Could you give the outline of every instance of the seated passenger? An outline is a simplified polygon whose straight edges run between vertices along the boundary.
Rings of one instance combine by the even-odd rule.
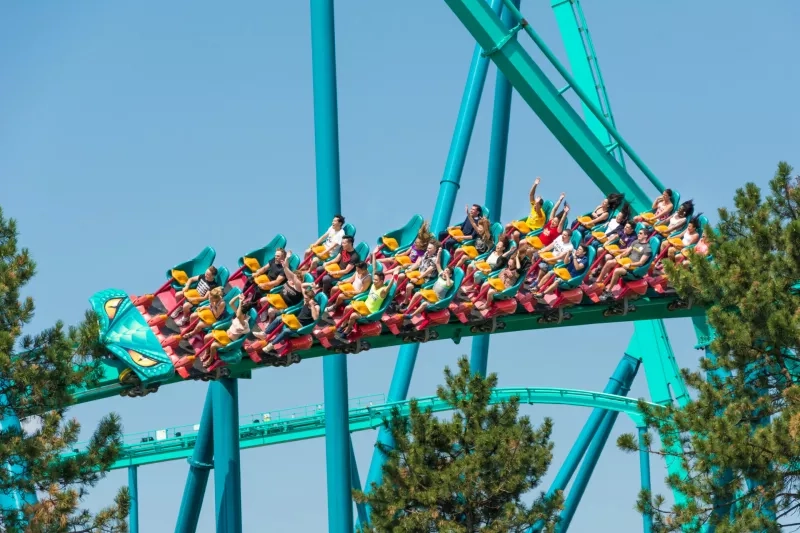
[[[440,242],[444,245],[446,249],[451,250],[459,243],[473,239],[476,233],[475,227],[479,222],[482,216],[482,208],[479,204],[475,204],[466,207],[467,215],[464,221],[461,225],[451,227],[444,231],[439,233],[437,237]],[[450,231],[454,229],[454,233],[460,231],[461,234],[451,235]]]
[[[420,228],[414,241],[409,248],[390,257],[385,257],[378,260],[383,266],[384,270],[394,268],[400,263],[413,264],[425,252],[428,242],[434,238],[429,229],[428,223],[426,220]],[[379,245],[376,252],[383,247]],[[398,259],[404,257],[408,259]]]
[[[193,307],[208,299],[210,291],[218,286],[216,279],[217,272],[217,268],[212,265],[205,272],[202,276],[194,276],[188,279],[181,290],[175,293],[176,302],[180,302],[193,283],[198,283],[194,288],[200,297],[187,296],[183,304],[178,306],[170,315],[180,327],[185,325]]]
[[[524,222],[529,231],[535,231],[542,228],[546,221],[546,215],[543,209],[544,200],[541,196],[537,197],[536,192],[537,188],[541,181],[541,177],[537,177],[534,182],[529,192],[530,214]],[[517,237],[515,240],[519,240],[520,232],[515,227],[513,222],[506,225],[504,233],[511,235],[516,231]],[[557,209],[556,205],[551,213]]]
[[[342,239],[342,244],[337,254],[329,260],[325,262],[317,268],[315,276],[318,280],[321,275],[321,289],[327,297],[330,293],[336,280],[341,278],[354,270],[356,265],[362,261],[358,253],[353,246],[354,240],[353,236],[344,236]]]
[[[482,255],[490,250],[494,247],[494,243],[491,231],[489,219],[485,217],[481,217],[475,228],[476,232],[472,251],[468,249],[471,247],[461,247],[456,250],[453,256],[451,264],[455,264],[455,267],[459,267],[467,261],[477,256]],[[467,219],[473,224],[472,219]],[[470,253],[474,254],[471,258]]]
[[[651,211],[642,213],[634,218],[634,222],[640,222],[644,220],[657,220],[668,216],[672,213],[674,206],[673,201],[673,194],[671,189],[665,189],[661,195],[655,199],[652,205]]]
[[[411,282],[418,284],[424,284],[425,282],[433,279],[437,272],[435,264],[440,258],[441,254],[440,251],[442,248],[437,241],[431,241],[428,245],[425,254],[419,257],[415,263],[406,267],[401,266],[396,269],[383,273],[386,275],[397,273],[397,277],[398,283],[408,277]]]
[[[574,249],[571,241],[573,232],[571,229],[564,229],[561,233],[560,237],[556,239],[549,245],[539,250],[538,255],[542,260],[539,266],[539,273],[537,283],[540,283],[545,273],[552,269],[552,266],[559,262],[563,262]]]
[[[356,272],[350,283],[340,282],[339,285],[340,292],[333,301],[328,306],[325,311],[329,314],[333,314],[338,307],[354,297],[367,291],[371,285],[371,276],[366,262],[361,261],[356,266]]]
[[[595,209],[592,213],[585,217],[580,217],[577,222],[582,226],[588,229],[604,223],[608,220],[611,213],[619,207],[624,199],[624,195],[616,193],[612,193],[605,198]]]
[[[413,295],[405,311],[406,318],[411,318],[425,311],[429,304],[437,303],[446,297],[448,292],[453,285],[453,270],[450,266],[442,269],[438,262],[436,265],[439,272],[437,279],[431,289],[422,289]]]
[[[208,308],[216,320],[220,319],[225,315],[226,307],[223,297],[223,288],[217,286],[211,290],[208,294],[209,303]],[[187,324],[192,322],[198,315],[198,310],[190,314],[188,318],[182,317],[174,321],[178,326],[182,327]],[[187,338],[202,331],[205,328],[209,326],[202,321],[198,321],[198,323],[194,329],[186,335]]]
[[[686,228],[679,234],[669,239],[665,239],[661,244],[660,249],[661,252],[667,250],[666,257],[671,259],[683,248],[697,243],[700,238],[699,227],[698,215],[690,220]]]
[[[600,255],[600,260],[597,267],[589,275],[596,276],[600,273],[603,266],[624,250],[628,248],[637,238],[634,223],[628,220],[622,227],[618,227],[614,233],[607,238],[605,245],[605,250],[597,250]]]
[[[252,286],[257,286],[260,291],[267,292],[285,282],[286,278],[283,265],[286,253],[283,248],[278,248],[275,252],[274,257],[265,265],[256,270],[246,282],[243,289],[243,293],[247,293]],[[265,274],[268,279],[266,282],[258,283],[255,279]]]
[[[679,229],[685,224],[687,219],[691,217],[694,211],[693,200],[688,200],[680,205],[678,209],[673,214],[667,218],[654,222],[654,229],[663,235],[666,236]]]
[[[385,283],[385,277],[383,272],[374,272],[373,277],[372,284],[367,297],[363,302],[366,307],[367,314],[376,313],[382,306],[388,294],[390,288],[389,284]],[[348,316],[346,325],[338,330],[336,334],[340,340],[351,333],[357,321],[365,315],[361,315],[353,306],[353,302],[345,308],[344,316]]]
[[[599,286],[604,286],[605,296],[610,295],[613,288],[621,277],[633,270],[645,264],[649,259],[651,255],[651,250],[647,231],[643,228],[638,231],[637,239],[633,243],[615,258],[608,261],[604,266],[598,279]],[[610,271],[613,271],[611,281],[607,284],[603,284],[602,280],[606,279]]]
[[[591,236],[601,243],[605,243],[615,236],[624,229],[630,213],[630,205],[626,203],[619,211],[614,218],[607,223],[604,228],[599,229],[592,232]]]
[[[564,262],[565,266],[562,268],[552,270],[544,275],[538,285],[538,291],[533,295],[536,297],[541,297],[555,291],[561,281],[568,281],[578,275],[587,268],[588,258],[585,245],[581,244],[577,249],[570,253]]]
[[[270,305],[268,313],[270,321],[280,312],[272,306],[270,300],[277,300],[276,296],[280,296],[287,308],[298,304],[303,300],[302,291],[304,285],[312,286],[309,284],[304,284],[301,277],[296,273],[291,271],[289,264],[289,260],[292,255],[292,251],[287,251],[282,263],[287,281],[282,287],[279,294],[268,294],[259,300],[259,307]]]
[[[225,331],[219,330],[212,331],[205,335],[204,339],[205,343],[212,341],[208,348],[201,355],[201,362],[204,368],[208,368],[215,359],[218,349],[250,333],[249,314],[250,310],[253,306],[252,302],[244,303],[244,294],[241,293],[229,303],[236,309],[236,313],[229,328]],[[238,305],[234,305],[234,300],[238,300]]]
[[[676,262],[681,262],[687,265],[691,262],[689,259],[690,255],[689,250],[692,250],[696,254],[700,256],[707,256],[709,252],[709,245],[705,231],[702,236],[693,248],[682,248],[680,257],[676,258]],[[706,231],[710,231],[707,228]]]
[[[304,284],[302,291],[303,304],[299,311],[295,317],[301,328],[310,324],[317,320],[320,315],[320,307],[315,298],[315,292],[312,285]],[[263,332],[254,332],[253,336],[260,340],[264,340],[272,333],[277,330],[279,326],[283,326],[283,330],[272,339],[262,348],[262,352],[266,354],[273,352],[276,346],[291,336],[294,331],[286,326],[283,321],[283,315],[275,315],[267,326]]]
[[[541,248],[545,247],[549,245],[558,238],[564,230],[568,214],[570,210],[570,206],[566,203],[563,210],[558,214],[557,209],[563,199],[563,193],[559,199],[551,212],[549,220],[540,233],[536,236],[529,238],[533,246],[537,246]]]
[[[315,256],[312,260],[312,264],[311,269],[316,268],[313,262],[318,262],[318,258],[325,260],[331,257],[337,253],[344,237],[344,230],[345,218],[341,215],[334,215],[332,224],[326,232],[321,236],[305,251],[303,263],[305,264],[313,254]]]
[[[467,266],[464,279],[470,281],[474,280],[474,276],[480,271],[483,275],[487,275],[491,272],[505,267],[509,258],[516,250],[510,246],[510,239],[505,235],[501,235],[492,252],[483,262],[479,263],[470,262]]]
[[[499,275],[495,278],[488,279],[482,286],[477,296],[474,301],[477,309],[482,310],[490,307],[496,294],[516,284],[520,277],[527,275],[527,269],[530,265],[530,259],[526,257],[522,244],[516,254],[509,259],[507,267],[501,271]]]

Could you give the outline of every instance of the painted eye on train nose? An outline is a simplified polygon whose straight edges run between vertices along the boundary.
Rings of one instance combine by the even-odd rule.
[[[116,315],[118,308],[121,303],[123,299],[121,298],[112,298],[106,302],[104,306],[104,310],[109,319],[113,319]]]
[[[138,366],[148,368],[157,365],[158,361],[155,360],[143,355],[135,350],[129,349],[127,351],[133,362]]]

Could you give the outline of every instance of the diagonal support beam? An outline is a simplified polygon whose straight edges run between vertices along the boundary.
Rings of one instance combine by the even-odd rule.
[[[505,44],[489,56],[545,125],[595,184],[606,194],[617,192],[625,194],[635,210],[643,211],[650,207],[650,201],[644,192],[614,158],[607,153],[606,149],[587,126],[584,121],[560,93],[519,42],[515,39],[504,41],[508,31],[500,19],[483,0],[444,0],[484,50],[494,50],[500,42]]]

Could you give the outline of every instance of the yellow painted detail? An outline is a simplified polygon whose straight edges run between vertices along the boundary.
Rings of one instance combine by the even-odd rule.
[[[275,308],[279,310],[286,309],[287,305],[280,294],[269,294],[266,298],[269,303]]]
[[[435,303],[439,301],[439,299],[435,292],[431,289],[420,289],[420,295],[424,298],[431,303]]]
[[[254,258],[249,257],[245,257],[243,260],[244,265],[252,272],[257,271],[261,266],[258,260]]]
[[[299,330],[302,326],[297,318],[294,314],[282,314],[281,317],[283,323],[288,327],[293,330]]]
[[[173,269],[171,273],[174,280],[181,285],[185,285],[189,278],[189,277],[184,271]]]
[[[399,244],[397,240],[393,238],[384,236],[382,239],[383,244],[390,250],[392,251],[396,250],[399,246]]]

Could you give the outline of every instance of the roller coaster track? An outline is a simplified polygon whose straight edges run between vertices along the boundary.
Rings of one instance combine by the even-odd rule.
[[[565,320],[561,322],[544,322],[542,314],[523,312],[498,318],[495,331],[473,331],[472,325],[455,322],[444,325],[430,328],[437,340],[449,339],[458,344],[462,338],[490,333],[495,334],[558,327],[587,325],[592,324],[703,316],[704,308],[695,306],[685,309],[669,310],[670,305],[679,300],[676,295],[653,298],[642,298],[631,303],[636,306],[634,312],[605,316],[609,307],[601,304],[577,306],[565,310]],[[128,366],[121,361],[110,358],[102,363],[101,376],[96,383],[74,393],[75,403],[91,402],[118,395],[129,386],[120,383],[120,375]],[[379,336],[366,339],[371,349],[402,345],[419,341],[405,340],[399,336],[385,333]],[[230,366],[231,376],[239,378],[249,378],[252,370],[260,367],[246,357],[240,362]],[[335,353],[317,345],[310,349],[299,353],[304,360]],[[159,384],[160,386],[183,381],[176,373],[172,378]]]
[[[322,437],[325,436],[325,408],[321,404],[282,411],[258,413],[241,417],[239,436],[241,449],[253,448]],[[616,395],[575,389],[530,387],[532,388],[499,388],[494,390],[490,403],[495,404],[509,401],[516,396],[522,404],[548,404],[577,406],[615,411],[627,414],[638,428],[645,425],[638,407],[638,400]],[[197,438],[199,425],[135,434],[126,437],[119,459],[111,466],[111,470],[177,460],[191,457]],[[376,403],[369,402],[370,397],[380,401],[382,395],[351,400],[357,405],[349,410],[349,423],[350,433],[378,428],[396,407],[402,416],[409,416],[411,402],[416,401],[421,409],[429,409],[433,412],[451,411],[453,406],[435,396],[424,397],[402,402]],[[74,450],[63,457],[76,455]],[[77,446],[78,453],[86,445]],[[304,416],[296,416],[298,412],[305,412]]]

